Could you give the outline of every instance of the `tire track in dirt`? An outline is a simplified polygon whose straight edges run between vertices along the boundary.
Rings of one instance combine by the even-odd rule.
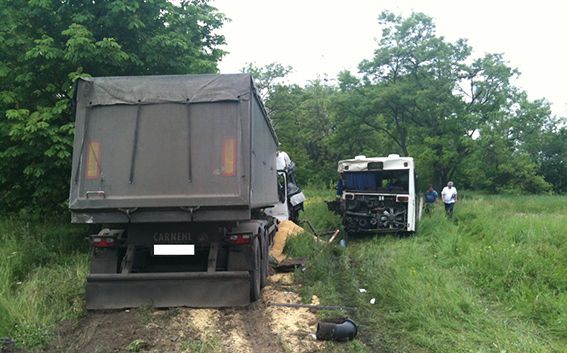
[[[296,291],[297,287],[293,282],[293,274],[277,274],[269,277],[269,283],[264,289],[261,300],[244,308],[207,309],[176,308],[165,310],[146,308],[106,312],[89,312],[77,325],[64,324],[49,347],[40,352],[57,353],[111,353],[132,352],[128,347],[135,341],[142,341],[139,352],[164,353],[182,353],[196,351],[215,353],[303,353],[318,352],[323,349],[324,344],[313,339],[310,334],[315,332],[317,321],[315,314],[304,308],[273,307],[269,303],[300,303],[300,298]]]
[[[263,297],[263,302],[267,304],[264,312],[264,316],[269,318],[270,322],[271,331],[276,333],[280,341],[286,352],[298,353],[319,352],[324,347],[323,343],[314,339],[312,335],[316,330],[318,320],[315,314],[306,308],[295,308],[270,306],[269,303],[300,303],[302,298],[296,293],[297,287],[293,280],[293,274],[277,274],[270,277],[270,285],[264,288]]]
[[[316,316],[304,308],[294,308],[274,307],[268,304],[273,303],[298,303],[300,299],[299,295],[289,289],[293,284],[293,274],[271,275],[269,285],[265,287],[263,291],[262,300],[245,308],[239,308],[219,309],[215,315],[217,320],[216,331],[220,333],[225,352],[244,353],[298,353],[319,352],[324,344],[316,341],[309,335],[315,332],[317,321]],[[193,314],[198,316],[202,309],[194,309]],[[210,326],[204,330],[211,330]]]
[[[274,338],[273,333],[265,329],[270,327],[268,327],[262,312],[261,312],[258,307],[246,309],[225,309],[221,310],[218,324],[226,336],[224,348],[226,352],[245,353],[270,352],[279,353],[285,353]]]

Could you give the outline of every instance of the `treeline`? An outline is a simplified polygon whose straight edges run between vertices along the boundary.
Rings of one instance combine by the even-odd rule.
[[[406,19],[384,12],[380,17],[383,32],[373,58],[359,63],[359,73],[341,72],[336,80],[316,79],[304,87],[282,83],[291,68],[276,63],[259,69],[251,65],[247,68],[256,78],[282,144],[299,166],[299,177],[302,182],[329,185],[336,179],[335,168],[338,160],[361,154],[369,156],[396,153],[416,157],[422,184],[430,182],[440,185],[451,178],[462,187],[491,191],[538,192],[546,191],[565,192],[567,188],[565,157],[567,149],[566,130],[551,113],[547,101],[529,101],[527,94],[510,83],[517,74],[498,54],[471,59],[471,49],[464,40],[450,43],[436,34],[432,19],[422,14],[413,14]],[[74,123],[71,108],[74,82],[80,77],[95,76],[207,73],[218,72],[217,62],[223,57],[225,40],[217,31],[227,19],[205,0],[181,1],[179,5],[165,0],[58,1],[54,0],[0,0],[0,101],[0,213],[26,209],[65,210],[68,192]]]
[[[383,29],[373,58],[359,63],[359,73],[341,72],[336,80],[317,79],[302,87],[285,83],[285,77],[293,69],[276,63],[260,68],[250,65],[243,70],[255,74],[282,145],[299,166],[298,173],[301,182],[331,185],[336,179],[336,161],[357,155],[382,156],[394,153],[415,158],[422,188],[431,183],[439,187],[452,179],[459,187],[495,193],[503,192],[530,193],[567,191],[567,130],[564,123],[551,113],[549,103],[544,100],[529,100],[525,91],[513,85],[512,81],[519,73],[508,65],[500,54],[488,54],[479,58],[472,58],[472,49],[464,39],[452,43],[437,35],[431,18],[419,12],[405,18],[386,12],[378,17]]]

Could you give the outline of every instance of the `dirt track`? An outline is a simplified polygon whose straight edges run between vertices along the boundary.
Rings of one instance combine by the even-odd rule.
[[[184,308],[164,310],[142,309],[101,313],[90,313],[75,327],[63,327],[58,337],[47,351],[51,353],[75,353],[144,352],[167,353],[190,352],[263,353],[299,353],[320,351],[323,347],[321,342],[315,341],[311,334],[315,332],[317,321],[315,314],[303,308],[272,307],[269,303],[300,303],[293,280],[292,274],[277,274],[270,277],[270,283],[264,290],[262,300],[246,308],[230,309],[194,309]]]

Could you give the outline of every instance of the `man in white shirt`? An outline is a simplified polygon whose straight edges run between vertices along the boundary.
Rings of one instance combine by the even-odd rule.
[[[448,181],[447,186],[443,188],[442,193],[442,199],[444,203],[446,213],[449,218],[452,218],[454,205],[457,201],[458,200],[457,195],[457,191],[455,187],[453,185],[453,181]]]

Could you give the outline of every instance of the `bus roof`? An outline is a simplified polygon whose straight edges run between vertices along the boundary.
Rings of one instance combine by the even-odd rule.
[[[356,156],[354,159],[342,160],[338,162],[338,172],[341,173],[349,171],[353,172],[375,170],[375,171],[384,170],[414,169],[414,162],[412,157],[401,157],[396,154],[392,154],[387,157],[376,157]]]

